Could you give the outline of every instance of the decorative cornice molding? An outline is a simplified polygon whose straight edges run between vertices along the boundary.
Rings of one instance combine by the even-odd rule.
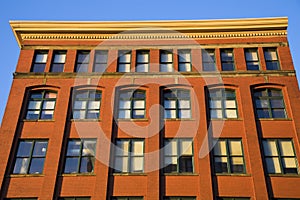
[[[145,21],[93,22],[71,22],[49,21],[11,21],[10,24],[20,47],[22,46],[25,40],[100,40],[109,39],[116,40],[120,39],[124,40],[139,39],[188,39],[207,38],[256,37],[285,36],[287,28],[288,21],[286,17],[280,18],[265,18],[243,19],[211,20],[185,20],[163,21]]]

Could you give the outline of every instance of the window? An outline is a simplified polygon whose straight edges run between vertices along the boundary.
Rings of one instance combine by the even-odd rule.
[[[64,66],[66,59],[66,51],[54,51],[53,56],[53,58],[51,68],[51,72],[63,72],[64,70]]]
[[[164,199],[162,200],[196,200],[196,198],[194,197],[164,197]]]
[[[294,149],[292,140],[290,139],[264,139],[262,142],[263,146],[265,162],[266,163],[267,171],[270,174],[298,174],[297,160]]]
[[[143,200],[143,197],[112,197],[112,200]]]
[[[244,158],[243,154],[242,141],[239,139],[222,139],[218,138],[220,139],[215,140],[215,145],[213,150],[214,156],[214,165],[215,173],[246,173],[245,169]]]
[[[19,141],[17,153],[13,171],[13,174],[41,174],[43,173],[44,163],[46,155],[47,150],[48,142],[47,140],[23,140]]]
[[[189,50],[178,50],[178,70],[182,72],[190,72],[191,70],[191,51]]]
[[[233,71],[235,70],[234,59],[233,53],[233,49],[221,49],[220,51],[221,55],[221,59],[222,71]]]
[[[94,63],[93,72],[105,72],[105,71],[107,67],[108,55],[108,51],[106,50],[96,50],[95,53]]]
[[[90,197],[60,197],[59,200],[90,200]]]
[[[250,198],[244,197],[218,197],[217,200],[250,200]]]
[[[68,142],[67,149],[65,165],[64,169],[64,173],[68,174],[73,173],[92,173],[94,169],[95,154],[96,148],[96,140],[94,139],[70,139]]]
[[[260,66],[259,67],[259,62],[258,53],[256,48],[247,48],[249,49],[244,49],[245,53],[246,64],[247,66],[247,70],[259,70]]]
[[[138,139],[119,139],[116,141],[115,158],[115,162],[114,169],[116,173],[142,173],[144,170],[144,140]]]
[[[120,72],[129,72],[131,71],[130,66],[131,68],[131,51],[125,50],[126,51],[122,50],[123,51],[119,51],[118,63],[118,67],[117,71]]]
[[[27,105],[27,110],[26,119],[31,119],[29,120],[36,119],[52,119],[53,117],[55,107],[56,99],[57,94],[55,92],[42,90],[44,91],[34,91],[30,93],[28,107]]]
[[[74,98],[73,113],[73,119],[99,119],[100,111],[100,107],[102,95],[101,91],[89,90],[85,90],[83,91],[79,91],[75,92]]]
[[[171,50],[160,50],[160,72],[173,72],[173,54]]]
[[[214,90],[209,90],[209,101],[210,117],[214,119],[219,119],[236,118],[238,117],[237,112],[236,97],[235,92],[234,90],[226,89],[212,89]]]
[[[167,173],[193,173],[193,143],[192,139],[165,139],[164,142],[164,172]]]
[[[216,69],[215,54],[215,50],[213,49],[203,49],[202,52],[202,61],[203,71],[215,71]]]
[[[40,51],[36,51],[34,57],[33,63],[32,65],[31,72],[44,72],[47,60],[48,55],[48,51],[42,51],[38,50]]]
[[[164,115],[165,119],[173,119],[180,118],[184,119],[191,118],[191,108],[190,95],[190,91],[188,90],[180,89],[176,89],[172,90],[168,89],[169,90],[164,90],[164,95],[163,93],[164,99]]]
[[[254,97],[256,112],[257,117],[260,118],[286,118],[286,115],[285,106],[281,90],[277,89],[263,88],[265,89],[258,89],[254,90]]]
[[[149,50],[140,50],[136,51],[136,72],[148,72],[149,70]]]
[[[90,57],[90,51],[88,50],[79,50],[81,51],[77,51],[77,56],[76,67],[75,72],[88,72],[89,63]]]
[[[266,65],[266,69],[269,70],[279,70],[279,62],[277,54],[276,48],[264,48],[264,54]]]
[[[145,91],[139,90],[128,90],[124,91],[121,91],[119,97],[119,116],[118,114],[119,119],[136,119],[145,118]]]

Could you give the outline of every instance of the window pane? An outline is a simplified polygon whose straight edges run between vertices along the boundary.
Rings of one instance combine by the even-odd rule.
[[[179,100],[178,103],[178,108],[190,108],[190,101],[188,100]]]
[[[131,114],[130,110],[119,110],[119,118],[122,119],[130,119],[131,118]]]
[[[132,118],[144,118],[145,116],[145,110],[133,110],[132,113]]]
[[[107,62],[108,52],[106,51],[96,51],[95,54],[95,63],[105,63]]]
[[[280,169],[279,159],[276,157],[272,158],[266,158],[267,169],[268,173],[281,173],[281,167]]]
[[[191,52],[188,50],[179,50],[178,53],[179,56],[178,59],[179,62],[191,62]]]
[[[215,172],[218,173],[223,173],[223,172],[227,173],[228,171],[228,164],[227,164],[228,162],[227,157],[215,157],[215,164],[214,162],[215,168]]]
[[[180,156],[179,159],[179,172],[193,172],[193,163],[192,156]]]
[[[47,61],[48,53],[38,53],[37,55],[36,53],[35,62],[38,63],[46,63]]]
[[[286,118],[285,110],[283,109],[273,109],[272,112],[273,118]]]
[[[221,57],[222,61],[232,61],[233,59],[233,54],[232,50],[221,50]]]
[[[271,141],[270,139],[270,141],[264,140],[263,143],[263,147],[265,156],[278,156],[277,147],[276,142],[275,141]]]
[[[295,156],[292,143],[291,141],[281,141],[280,140],[279,145],[281,152],[281,156]]]
[[[135,156],[139,155],[143,155],[144,149],[144,142],[142,141],[133,141],[132,144],[132,155],[136,155]]]
[[[240,155],[241,157],[242,153],[242,148],[241,141],[236,141],[233,140],[229,141],[229,147],[231,155]]]
[[[227,155],[226,142],[224,141],[217,141],[217,142],[214,147],[214,154],[217,155]]]
[[[145,101],[143,100],[134,100],[133,103],[133,108],[136,109],[141,109],[145,108]]]
[[[47,64],[41,64],[35,63],[34,65],[33,63],[32,72],[40,73],[44,72],[45,68],[45,65]]]
[[[284,108],[284,104],[282,99],[271,99],[271,107],[274,108]]]
[[[256,108],[269,108],[269,104],[268,100],[261,100],[259,99],[255,101],[256,103]]]
[[[233,71],[234,70],[234,66],[233,63],[222,63],[222,70],[225,71]]]
[[[44,101],[43,108],[44,109],[54,109],[55,105],[55,101]]]
[[[244,171],[244,165],[243,158],[241,157],[232,157],[231,162],[231,171],[234,173],[243,173]]]
[[[130,72],[130,63],[128,64],[119,64],[118,67],[118,72]]]
[[[215,64],[213,63],[203,63],[203,71],[215,71],[216,69]]]
[[[192,142],[190,141],[181,141],[180,146],[180,151],[181,149],[180,154],[181,155],[192,155],[193,153]]]
[[[129,147],[129,141],[117,141],[116,155],[121,155],[119,156],[124,155],[128,155]]]
[[[43,172],[44,162],[44,158],[32,158],[29,171],[29,174],[41,174]]]
[[[99,63],[95,63],[94,66],[94,70],[92,71],[97,72],[104,72],[106,70],[107,64],[106,63],[104,64],[100,63],[99,65]]]
[[[236,101],[234,100],[226,100],[225,103],[225,108],[236,108]]]
[[[163,72],[172,72],[173,70],[173,64],[171,63],[169,64],[160,64],[160,71]]]
[[[77,63],[89,63],[89,58],[90,54],[89,53],[91,52],[87,51],[78,51],[77,59]]]
[[[95,156],[96,142],[97,141],[85,140],[83,142],[83,146],[82,155],[85,156]]]
[[[79,156],[81,152],[80,153],[81,145],[81,141],[69,141],[68,143],[67,156]]]
[[[178,113],[178,118],[187,119],[187,118],[191,118],[191,111],[189,110],[179,110]]]
[[[33,152],[33,156],[36,157],[44,157],[46,154],[48,142],[45,142],[37,141],[35,144]]]
[[[245,53],[246,61],[257,61],[258,59],[258,57],[256,49],[248,49],[248,51],[247,49]]]
[[[40,109],[41,106],[41,102],[43,101],[30,101],[28,107],[28,109],[36,109],[34,110],[39,109]]]
[[[165,112],[165,118],[173,118],[171,119],[176,118],[176,110],[165,110],[164,114]]]
[[[29,158],[17,158],[15,164],[13,172],[15,174],[26,174],[27,172],[29,162]]]
[[[137,51],[137,62],[147,63],[149,60],[149,51]]]
[[[126,109],[130,109],[131,105],[131,101],[129,100],[121,100],[120,99],[119,108]]]
[[[220,100],[210,100],[210,108],[222,108],[222,101]]]
[[[74,109],[85,109],[87,104],[87,102],[85,101],[75,101],[74,105]]]
[[[131,59],[131,52],[128,52],[119,56],[119,62],[126,63],[130,63]]]
[[[89,110],[87,113],[86,119],[98,119],[99,117],[99,110]]]
[[[283,164],[284,168],[297,168],[296,161],[296,159],[294,158],[283,158]]]
[[[160,57],[160,61],[163,62],[172,62],[173,59],[171,58],[173,57],[172,52],[162,51]]]
[[[225,117],[228,118],[237,118],[237,111],[232,109],[226,109],[225,112]]]
[[[270,115],[270,113],[268,109],[261,109],[257,110],[258,119],[259,118],[271,118]]]
[[[73,157],[69,158],[66,158],[65,169],[64,168],[64,173],[77,173],[78,171],[79,157]]]
[[[32,141],[21,141],[19,144],[17,155],[19,157],[29,157],[31,153],[31,150],[33,143]]]
[[[65,63],[66,58],[66,54],[56,54],[55,53],[53,62],[56,63]]]
[[[186,72],[190,72],[191,70],[191,64],[189,63],[179,63],[179,71]]]
[[[85,119],[86,117],[86,111],[84,110],[80,111],[73,111],[73,119]]]
[[[116,157],[115,166],[115,170],[116,170],[120,172],[128,172],[128,157]]]
[[[37,111],[28,111],[26,117],[26,119],[38,119],[39,117],[39,113],[41,112]]]
[[[210,112],[211,118],[215,118],[220,119],[218,118],[223,118],[222,110],[210,110]]]
[[[53,117],[53,115],[54,111],[52,110],[48,111],[42,111],[41,116],[40,118],[43,119],[52,119]]]
[[[98,109],[96,110],[100,109],[100,101],[89,101],[89,104],[88,109]]]
[[[131,170],[131,172],[143,172],[143,157],[132,157]]]
[[[167,108],[174,108],[175,110],[176,106],[176,100],[165,100],[164,103],[164,107]]]
[[[148,72],[149,64],[138,64],[136,67],[136,72]]]
[[[93,172],[94,166],[94,157],[85,157],[81,158],[80,172],[83,173],[88,173]]]
[[[165,144],[165,145],[164,149],[165,155],[177,155],[177,141],[175,140],[170,140],[172,141],[167,141]]]

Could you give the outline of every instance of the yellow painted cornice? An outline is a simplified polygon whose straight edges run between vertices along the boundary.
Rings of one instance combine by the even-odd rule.
[[[101,21],[97,22],[85,21],[10,21],[10,24],[19,45],[21,47],[24,40],[35,39],[43,40],[60,39],[94,39],[98,40],[105,39],[157,39],[180,38],[213,38],[234,37],[271,36],[286,35],[288,21],[287,17],[281,17],[277,18],[262,18],[240,19],[206,20],[192,20],[148,21]]]

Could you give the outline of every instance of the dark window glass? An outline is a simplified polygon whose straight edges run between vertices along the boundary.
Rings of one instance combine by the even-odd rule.
[[[260,66],[259,67],[259,62],[258,53],[256,48],[251,48],[243,50],[245,51],[245,56],[247,68],[247,70],[259,70]]]
[[[215,54],[215,50],[213,49],[203,49],[202,52],[202,61],[203,71],[215,71],[216,69]]]
[[[36,50],[34,57],[31,69],[31,72],[37,72],[39,73],[44,72],[47,60],[48,55],[48,51],[44,51],[41,50],[37,51]]]
[[[77,56],[75,72],[88,72],[89,63],[90,59],[90,51],[88,50],[80,50],[78,51],[77,52]]]
[[[21,140],[19,143],[14,167],[13,172],[13,174],[42,174],[43,172],[45,158],[47,150],[48,142],[49,141],[43,140]]]
[[[54,51],[53,56],[51,67],[51,72],[62,72],[64,71],[64,67],[66,59],[66,51]]]
[[[54,92],[48,91],[42,90],[44,91],[34,91],[30,93],[27,109],[26,119],[52,119],[53,117],[56,102],[56,98],[57,94]]]
[[[270,174],[298,174],[297,158],[296,157],[294,149],[292,140],[290,139],[264,139],[263,142],[263,147],[266,166],[267,168],[267,172]]]
[[[184,119],[191,118],[191,107],[190,96],[190,92],[189,90],[179,89],[172,89],[174,90],[166,89],[168,90],[164,90],[164,115],[165,119],[176,119],[176,118],[180,119],[180,118]]]
[[[172,50],[160,50],[160,72],[173,72],[173,55]]]
[[[214,156],[214,163],[215,173],[246,173],[245,169],[244,158],[243,154],[242,141],[239,139],[219,139],[214,141],[215,145],[213,150]]]
[[[84,90],[82,91],[76,91],[74,96],[73,115],[73,119],[99,119],[100,113],[100,108],[102,95],[101,91],[89,90]]]
[[[68,142],[66,157],[65,165],[64,169],[64,173],[68,174],[73,173],[92,173],[94,170],[95,153],[96,149],[96,140],[94,139],[70,139]]]
[[[220,51],[221,55],[221,59],[222,71],[233,71],[235,70],[234,59],[233,53],[233,49],[221,49]]]
[[[123,51],[119,51],[118,62],[118,67],[117,71],[120,72],[129,72],[131,71],[130,67],[131,69],[131,51],[125,50],[121,50]]]
[[[279,70],[280,66],[279,68],[279,62],[277,54],[277,52],[276,48],[264,48],[264,54],[266,65],[267,70]]]
[[[165,139],[164,142],[164,172],[167,173],[193,173],[193,143],[192,139]]]
[[[238,117],[237,111],[237,107],[235,91],[234,90],[226,89],[220,88],[222,89],[217,89],[209,90],[209,99],[210,117],[216,119],[236,118]]]
[[[144,171],[144,140],[138,139],[118,139],[116,142],[115,156],[115,160],[114,171],[117,173],[140,173]]]
[[[178,50],[178,71],[185,72],[190,72],[191,70],[191,65],[192,67],[191,60],[191,50]]]
[[[105,71],[107,67],[108,55],[108,51],[106,50],[97,50],[96,52],[95,50],[95,54],[94,63],[93,72],[105,72]]]
[[[136,69],[135,67],[136,72],[148,72],[149,70],[149,50],[140,50],[136,51]]]
[[[139,90],[127,90],[125,91],[121,91],[119,97],[119,109],[118,118],[121,119],[134,119],[145,118],[145,101],[146,97],[145,95],[145,91]]]
[[[254,90],[254,101],[256,110],[256,114],[257,118],[287,118],[286,113],[285,106],[281,90],[276,89],[264,88],[262,89],[258,89]]]

